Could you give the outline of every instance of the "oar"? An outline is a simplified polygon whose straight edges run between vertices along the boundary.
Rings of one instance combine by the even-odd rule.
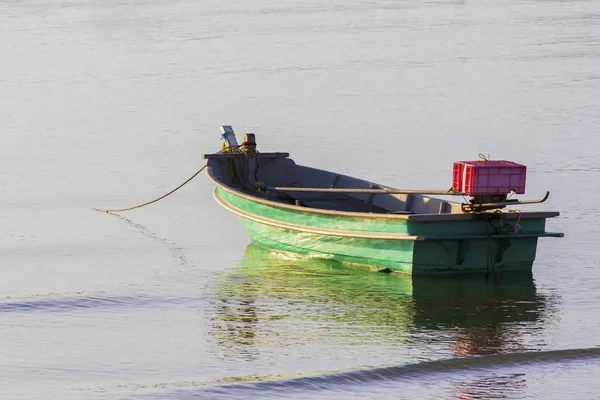
[[[267,190],[270,190],[286,192],[306,192],[329,193],[344,193],[367,194],[412,194],[435,195],[465,196],[466,194],[452,190],[411,190],[389,189],[364,189],[342,188],[315,188],[293,187],[267,187]]]

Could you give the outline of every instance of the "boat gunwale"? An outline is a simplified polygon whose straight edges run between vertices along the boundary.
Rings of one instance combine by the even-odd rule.
[[[329,236],[352,238],[390,240],[405,240],[414,241],[437,240],[462,240],[477,239],[481,240],[513,238],[514,239],[546,237],[564,237],[563,233],[552,232],[534,233],[497,234],[443,235],[410,235],[402,233],[372,232],[323,228],[297,224],[288,222],[284,222],[252,213],[241,209],[233,205],[223,198],[215,187],[213,194],[215,201],[227,210],[239,217],[258,223],[281,229],[293,230],[299,232]]]
[[[207,163],[207,169],[206,173],[209,180],[218,187],[229,193],[253,202],[276,208],[289,210],[311,214],[319,214],[339,217],[369,219],[381,219],[402,220],[410,222],[472,221],[481,221],[483,216],[494,213],[464,213],[460,214],[448,213],[442,214],[438,213],[424,214],[385,214],[341,211],[329,210],[292,205],[265,199],[245,193],[225,184],[212,174],[211,159]],[[555,217],[561,214],[556,211],[524,211],[514,212],[502,211],[502,219],[543,219]],[[427,198],[438,199],[434,197],[420,195]],[[458,204],[459,203],[447,201],[450,203]]]

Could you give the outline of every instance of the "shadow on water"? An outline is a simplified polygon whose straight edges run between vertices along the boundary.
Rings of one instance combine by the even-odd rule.
[[[523,332],[527,332],[521,327],[536,324],[536,333],[544,328],[547,322],[556,318],[558,300],[556,296],[537,292],[531,273],[508,273],[497,275],[488,280],[480,276],[447,279],[419,278],[413,280],[412,292],[415,308],[413,319],[413,329],[420,330],[455,331],[453,355],[458,356],[480,355],[529,350],[520,341]]]
[[[414,390],[414,386],[433,383],[444,387],[442,397],[449,394],[460,399],[521,397],[527,390],[527,368],[539,369],[554,362],[560,364],[600,358],[600,348],[556,351],[544,351],[545,344],[526,345],[525,336],[537,337],[555,318],[558,300],[555,295],[538,293],[531,274],[505,274],[487,280],[480,276],[439,279],[410,277],[359,270],[326,260],[301,258],[250,245],[239,267],[224,272],[216,279],[212,306],[206,311],[211,322],[211,335],[217,348],[229,359],[240,357],[242,361],[253,361],[274,347],[297,344],[301,337],[315,346],[324,343],[333,335],[342,352],[350,345],[412,347],[420,351],[432,341],[439,340],[451,347],[451,352],[428,354],[428,361],[415,360],[402,365],[282,379],[267,377],[251,379],[238,378],[242,383],[230,383],[172,392],[174,398],[238,398],[341,397],[349,398],[376,392],[382,386],[389,395],[390,385],[402,390]]]
[[[264,342],[294,337],[287,329],[302,330],[301,326],[308,327],[304,335],[311,340],[326,340],[328,328],[335,330],[338,340],[353,344],[373,343],[376,339],[381,345],[424,344],[433,341],[442,341],[452,348],[452,354],[456,356],[478,355],[529,350],[527,346],[521,343],[524,324],[535,324],[537,334],[547,322],[555,317],[557,296],[538,293],[531,274],[504,274],[488,280],[481,276],[454,278],[418,278],[353,269],[339,263],[321,259],[302,258],[274,252],[252,244],[247,247],[245,255],[238,268],[224,272],[216,281],[214,303],[209,316],[218,346],[229,357],[234,353],[251,360],[253,353],[259,353]]]

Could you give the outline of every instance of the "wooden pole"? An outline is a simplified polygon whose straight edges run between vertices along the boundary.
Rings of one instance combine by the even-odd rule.
[[[344,188],[315,188],[293,187],[268,187],[267,190],[272,190],[286,192],[306,192],[329,193],[344,193],[367,194],[412,194],[435,195],[462,196],[466,194],[450,190],[411,190],[389,189],[366,189]]]

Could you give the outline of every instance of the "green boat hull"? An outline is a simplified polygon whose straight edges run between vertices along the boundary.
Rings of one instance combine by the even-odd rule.
[[[545,218],[531,218],[509,222],[500,220],[479,219],[467,220],[453,219],[421,222],[417,219],[380,218],[372,216],[349,217],[332,213],[319,213],[296,210],[291,207],[279,207],[255,201],[247,196],[238,194],[234,191],[216,187],[214,193],[216,201],[230,211],[239,216],[253,243],[272,249],[366,266],[372,269],[423,276],[470,273],[492,273],[508,271],[531,271],[535,258],[538,238],[546,236],[562,236],[562,234],[545,232]]]
[[[536,254],[537,238],[527,238],[510,241],[510,251],[506,250],[500,259],[482,263],[488,256],[488,247],[492,247],[492,255],[501,253],[502,240],[470,239],[460,240],[416,241],[392,241],[380,239],[342,238],[312,234],[305,234],[289,230],[271,227],[242,218],[241,219],[252,241],[259,245],[280,251],[297,253],[314,257],[331,259],[342,262],[373,267],[375,269],[421,276],[445,274],[484,272],[531,271]],[[461,246],[470,246],[461,263],[459,256]]]

